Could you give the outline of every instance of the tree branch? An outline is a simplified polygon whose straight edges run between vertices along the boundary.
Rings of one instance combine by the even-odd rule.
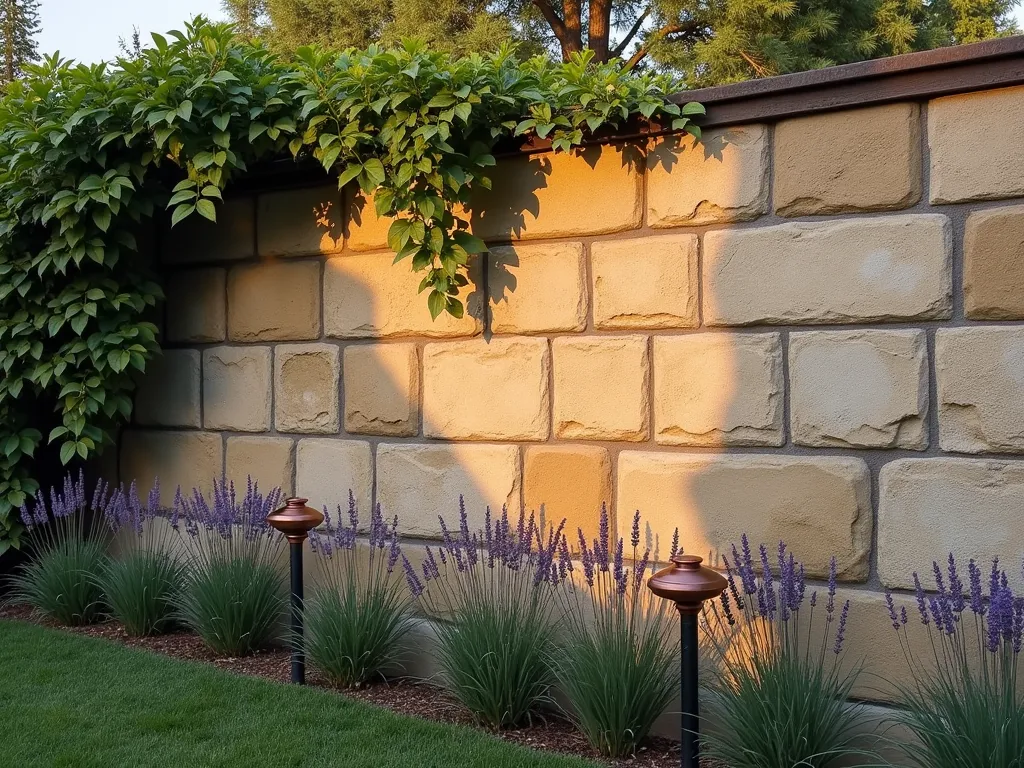
[[[739,53],[742,58],[748,63],[755,72],[758,77],[765,77],[770,76],[771,72],[744,51],[740,50]]]
[[[668,24],[655,31],[649,37],[625,64],[625,69],[631,69],[648,55],[652,46],[662,39],[670,35],[681,34],[696,36],[702,27],[697,21]]]
[[[649,6],[640,16],[623,39],[614,49],[611,53],[611,57],[620,57],[628,45],[640,30],[650,13]]]
[[[564,59],[566,56],[566,52],[568,40],[567,30],[564,23],[548,0],[532,0],[533,5],[537,7],[552,30],[562,49]]]

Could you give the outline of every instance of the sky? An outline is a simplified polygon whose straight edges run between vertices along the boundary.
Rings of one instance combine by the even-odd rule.
[[[181,27],[182,23],[200,13],[216,19],[224,19],[220,0],[89,0],[42,0],[41,7],[42,30],[39,40],[41,53],[52,53],[59,50],[63,56],[87,62],[113,59],[119,53],[118,38],[130,40],[133,26],[138,26],[146,42],[150,31],[164,32]],[[1019,26],[1024,30],[1024,5],[1015,11]]]

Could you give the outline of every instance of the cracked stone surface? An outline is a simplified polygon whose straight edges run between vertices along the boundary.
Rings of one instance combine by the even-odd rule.
[[[791,392],[791,416],[793,439],[797,444],[819,447],[898,448],[921,450],[927,447],[927,358],[924,331],[858,331],[820,331],[791,334],[789,353]]]
[[[339,431],[339,401],[340,355],[337,347],[329,344],[302,344],[298,345],[279,345],[275,351],[275,427],[280,432],[333,434]]]

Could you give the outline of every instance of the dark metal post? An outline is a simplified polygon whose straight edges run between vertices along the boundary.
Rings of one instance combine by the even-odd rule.
[[[291,682],[296,684],[305,685],[305,667],[303,643],[303,603],[302,542],[289,544],[290,552],[291,599],[291,631],[292,643],[291,666]]]
[[[699,711],[698,678],[698,623],[696,613],[685,610],[680,605],[681,648],[681,768],[699,768]]]
[[[269,513],[266,522],[285,535],[289,543],[290,555],[290,608],[291,644],[292,648],[291,661],[291,682],[300,685],[305,684],[305,674],[303,628],[303,598],[302,548],[309,531],[322,523],[325,516],[316,510],[305,506],[307,499],[301,498],[288,498],[284,507]]]
[[[699,717],[698,617],[706,600],[717,598],[728,585],[726,578],[712,569],[701,566],[702,558],[698,556],[679,554],[671,558],[672,565],[659,571],[648,580],[648,586],[655,595],[675,602],[680,615],[681,649],[681,745],[680,762],[681,768],[699,768],[700,756]]]

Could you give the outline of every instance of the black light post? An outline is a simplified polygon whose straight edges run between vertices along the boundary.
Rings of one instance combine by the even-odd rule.
[[[681,756],[680,765],[684,768],[699,768],[700,748],[699,737],[698,616],[705,601],[719,596],[727,588],[728,580],[715,570],[701,566],[702,558],[694,555],[678,555],[672,558],[673,565],[659,571],[648,580],[648,586],[654,594],[674,602],[680,614],[681,648]]]
[[[285,535],[289,543],[291,592],[290,600],[292,645],[291,664],[291,682],[301,685],[305,684],[305,667],[303,645],[303,585],[302,560],[303,542],[307,539],[308,531],[322,523],[324,519],[323,514],[312,508],[305,506],[308,500],[303,498],[288,498],[285,506],[267,515],[267,522],[276,529]]]

